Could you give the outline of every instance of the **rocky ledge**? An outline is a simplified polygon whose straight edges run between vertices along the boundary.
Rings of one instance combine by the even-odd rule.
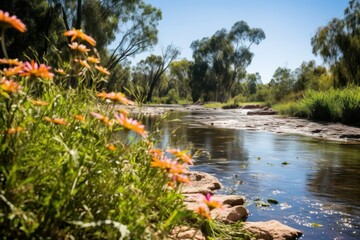
[[[145,115],[160,115],[170,111],[187,111],[206,112],[206,115],[191,116],[194,122],[198,121],[199,123],[213,127],[239,129],[256,130],[272,132],[282,134],[295,134],[313,137],[317,139],[348,143],[353,144],[360,144],[360,128],[337,123],[321,122],[316,122],[305,119],[290,117],[279,116],[275,111],[270,108],[265,108],[258,105],[248,105],[241,108],[229,109],[213,108],[209,109],[199,105],[190,105],[186,106],[176,105],[151,105],[149,106],[143,106],[142,108],[132,107],[128,107],[130,112],[136,113],[141,112]]]
[[[197,199],[199,198],[199,193],[204,195],[210,193],[213,198],[223,203],[224,207],[223,209],[215,209],[211,211],[211,217],[226,224],[231,224],[240,221],[244,222],[243,226],[238,231],[247,232],[251,237],[248,239],[273,240],[290,240],[299,238],[302,234],[302,232],[298,230],[283,224],[278,221],[274,220],[263,222],[246,222],[249,212],[244,206],[246,201],[245,197],[238,195],[216,195],[213,191],[221,188],[221,184],[218,179],[211,175],[203,172],[191,171],[193,172],[188,173],[190,179],[192,183],[190,186],[184,186],[182,192],[185,197],[185,204],[189,210],[195,209],[198,205]],[[188,240],[192,239],[199,240],[205,240],[206,238],[199,229],[195,229],[184,226],[181,226],[174,229],[170,238],[171,239]]]

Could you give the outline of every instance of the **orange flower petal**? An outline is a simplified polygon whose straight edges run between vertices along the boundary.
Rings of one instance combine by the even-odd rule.
[[[101,66],[95,65],[95,68],[100,72],[106,75],[110,75],[110,72],[105,68]]]
[[[14,15],[10,17],[9,13],[4,11],[0,10],[0,27],[9,28],[7,27],[12,27],[21,32],[25,32],[27,30],[25,24]]]
[[[57,125],[70,125],[67,121],[62,118],[53,118],[53,119],[46,116],[45,118],[44,116],[44,119],[45,121],[53,123]]]
[[[0,89],[8,93],[16,93],[20,91],[21,89],[21,85],[19,83],[12,80],[8,80],[4,78],[0,80]]]
[[[73,28],[74,29],[64,32],[65,37],[66,36],[71,36],[71,41],[72,43],[75,39],[79,38],[87,42],[91,45],[94,46],[96,45],[96,41],[91,37],[87,35],[80,29],[80,30]]]
[[[140,135],[144,138],[148,137],[147,136],[147,132],[145,130],[145,126],[140,123],[142,122],[139,122],[130,118],[127,118],[124,114],[120,113],[120,115],[119,115],[115,113],[114,115],[120,125],[121,125],[125,128],[134,131]]]

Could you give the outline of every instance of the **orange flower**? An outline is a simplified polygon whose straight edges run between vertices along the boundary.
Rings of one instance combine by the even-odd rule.
[[[4,59],[0,59],[0,63],[2,64],[15,65],[17,66],[22,64],[22,62],[17,59],[6,59],[2,58]]]
[[[117,109],[118,112],[124,114],[122,115],[127,116],[129,114],[127,110],[123,109]]]
[[[103,93],[99,93],[95,96],[102,98],[103,99],[110,99],[110,100],[122,103],[126,105],[134,105],[134,102],[126,98],[124,94],[120,93],[116,93],[112,92],[111,93],[101,92]]]
[[[175,174],[172,176],[172,180],[177,183],[179,183],[190,184],[190,180],[189,177],[188,177],[184,175],[179,174]]]
[[[107,146],[107,149],[111,151],[115,151],[118,149],[113,145],[111,144]]]
[[[185,151],[181,151],[177,149],[167,149],[166,151],[180,158],[181,160],[190,165],[194,165],[193,164],[191,157],[191,156],[186,154],[186,149]]]
[[[69,41],[73,42],[76,38],[79,38],[87,42],[93,46],[97,45],[96,44],[96,41],[91,37],[87,35],[80,29],[80,30],[74,28],[71,30],[69,30],[65,32],[64,33],[65,36],[71,36],[71,40]]]
[[[95,68],[100,72],[106,75],[110,75],[110,72],[105,68],[101,66],[95,65]]]
[[[7,80],[4,78],[3,77],[0,81],[0,88],[4,91],[8,93],[16,93],[21,90],[21,85],[17,82],[12,81],[14,80]]]
[[[123,114],[121,112],[119,116],[117,113],[114,114],[119,124],[123,126],[125,128],[134,131],[140,135],[144,138],[148,137],[147,136],[147,132],[145,130],[145,126],[140,123],[142,122],[139,122],[130,118],[128,118]]]
[[[13,134],[24,131],[24,128],[20,127],[15,127],[17,128],[11,128],[7,130],[7,133],[11,135],[12,134]]]
[[[80,64],[81,65],[86,68],[91,69],[90,65],[88,64],[86,60],[76,59],[75,58],[75,62],[79,62]]]
[[[35,77],[39,77],[43,79],[50,80],[53,78],[54,74],[48,71],[52,68],[49,66],[44,65],[46,64],[40,64],[40,65],[33,60],[30,62],[25,62],[23,67],[23,71],[20,75],[20,76]]]
[[[0,10],[0,27],[1,27],[5,29],[11,27],[12,27],[21,32],[25,32],[26,30],[26,26],[23,24],[21,20],[20,20],[14,15],[10,17],[8,12],[3,12],[5,11]]]
[[[211,217],[209,208],[205,206],[200,206],[202,205],[198,206],[199,207],[195,208],[194,212],[205,218],[209,220],[211,220]]]
[[[169,173],[174,174],[182,174],[186,171],[185,170],[184,166],[177,163],[168,158],[161,159],[157,157],[153,157],[152,160],[152,162],[150,164],[151,167],[156,167],[160,168]]]
[[[63,69],[59,68],[54,70],[56,71],[55,72],[61,75],[65,75],[65,71]]]
[[[67,121],[62,118],[53,118],[53,119],[46,116],[45,118],[44,116],[44,120],[48,122],[51,122],[58,125],[70,125]]]
[[[86,46],[82,44],[78,44],[77,42],[71,42],[73,43],[67,45],[72,49],[72,50],[77,51],[84,53],[86,53],[90,51],[90,49],[86,48]]]
[[[15,75],[22,73],[23,67],[21,65],[11,68],[5,68],[1,71],[4,75],[5,76],[9,77]]]
[[[211,194],[210,196],[210,192],[209,194],[208,192],[206,196],[201,195],[203,196],[200,199],[200,201],[208,206],[210,210],[217,208],[223,208],[223,206],[222,202],[218,201],[219,200],[212,199]]]
[[[35,106],[45,106],[49,105],[49,103],[45,101],[39,100],[32,100],[31,98],[30,102]]]
[[[161,158],[163,155],[163,153],[161,149],[150,149],[148,152],[151,156]]]
[[[87,61],[89,61],[89,62],[97,64],[100,63],[100,59],[97,58],[93,56],[89,56],[88,58],[87,56]]]
[[[110,119],[105,116],[95,112],[91,112],[91,116],[92,115],[96,118],[105,123],[106,125],[111,126],[113,125],[113,123]]]
[[[74,118],[79,121],[84,123],[85,121],[85,119],[83,115],[74,115]]]

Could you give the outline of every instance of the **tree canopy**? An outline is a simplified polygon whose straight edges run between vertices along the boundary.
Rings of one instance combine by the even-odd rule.
[[[254,44],[258,44],[265,38],[265,34],[261,28],[251,28],[245,21],[240,21],[235,23],[229,32],[225,29],[217,31],[213,36],[194,41],[191,45],[193,52],[194,64],[192,67],[192,76],[190,84],[194,92],[192,94],[193,100],[196,101],[202,96],[205,101],[225,101],[230,97],[231,89],[236,81],[243,79],[246,73],[246,69],[250,64],[254,55],[249,48]],[[203,88],[196,88],[201,85]]]
[[[339,86],[344,86],[348,84],[353,84],[360,85],[360,64],[359,66],[360,58],[360,4],[359,0],[350,0],[348,7],[344,10],[344,19],[333,18],[326,26],[319,28],[312,41],[313,50],[314,54],[318,54],[323,58],[324,62],[330,65],[335,77],[335,84]]]
[[[161,11],[155,8],[141,0],[38,0],[34,1],[20,0],[14,0],[10,1],[0,1],[0,8],[23,19],[29,30],[26,34],[19,38],[15,31],[10,31],[7,47],[12,56],[20,56],[24,53],[31,56],[35,53],[41,57],[56,49],[61,51],[63,47],[66,47],[67,39],[62,37],[62,33],[73,28],[82,29],[89,35],[96,39],[97,43],[96,47],[104,59],[108,59],[106,64],[108,68],[113,68],[120,61],[130,56],[145,50],[157,43],[157,25],[162,16]],[[120,36],[115,45],[115,49],[112,49],[111,55],[107,57],[107,46],[115,40],[117,35]]]

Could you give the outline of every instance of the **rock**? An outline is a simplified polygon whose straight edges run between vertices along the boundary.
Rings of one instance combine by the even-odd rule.
[[[211,193],[209,194],[213,195],[213,191],[206,187],[198,186],[193,186],[193,182],[192,181],[191,185],[186,185],[181,189],[181,193],[186,194],[201,194],[206,195],[207,193]]]
[[[245,221],[247,218],[249,214],[249,212],[245,207],[241,206],[237,206],[233,207],[230,206],[226,207],[226,205],[224,209],[215,209],[211,211],[211,217],[220,221],[227,224],[234,223],[238,221]]]
[[[180,240],[204,240],[206,239],[201,230],[187,227],[188,226],[178,226],[173,229],[170,234],[169,239]]]
[[[255,237],[254,239],[261,240],[291,240],[296,239],[302,235],[302,232],[298,230],[291,227],[285,225],[275,220],[270,220],[272,221],[262,222],[245,222],[244,225],[243,229],[252,235],[256,236]]]
[[[216,195],[216,199],[220,201],[224,204],[229,205],[233,207],[234,206],[243,205],[246,201],[245,197],[244,196],[236,195]]]
[[[221,188],[221,184],[217,178],[207,173],[194,171],[189,171],[191,172],[187,173],[191,183],[192,184],[188,186],[184,186],[182,190],[182,193],[201,193],[205,195],[208,193],[212,194],[212,190],[220,189]]]
[[[258,109],[263,107],[263,106],[255,104],[251,104],[253,105],[246,105],[241,108],[245,109]]]
[[[338,137],[340,138],[345,138],[356,139],[360,139],[360,134],[343,134]]]
[[[197,202],[199,198],[199,193],[183,193],[183,195],[185,198],[184,197],[184,202]]]
[[[269,109],[271,110],[261,110],[251,111],[247,112],[247,115],[276,115],[277,113],[276,111]]]

